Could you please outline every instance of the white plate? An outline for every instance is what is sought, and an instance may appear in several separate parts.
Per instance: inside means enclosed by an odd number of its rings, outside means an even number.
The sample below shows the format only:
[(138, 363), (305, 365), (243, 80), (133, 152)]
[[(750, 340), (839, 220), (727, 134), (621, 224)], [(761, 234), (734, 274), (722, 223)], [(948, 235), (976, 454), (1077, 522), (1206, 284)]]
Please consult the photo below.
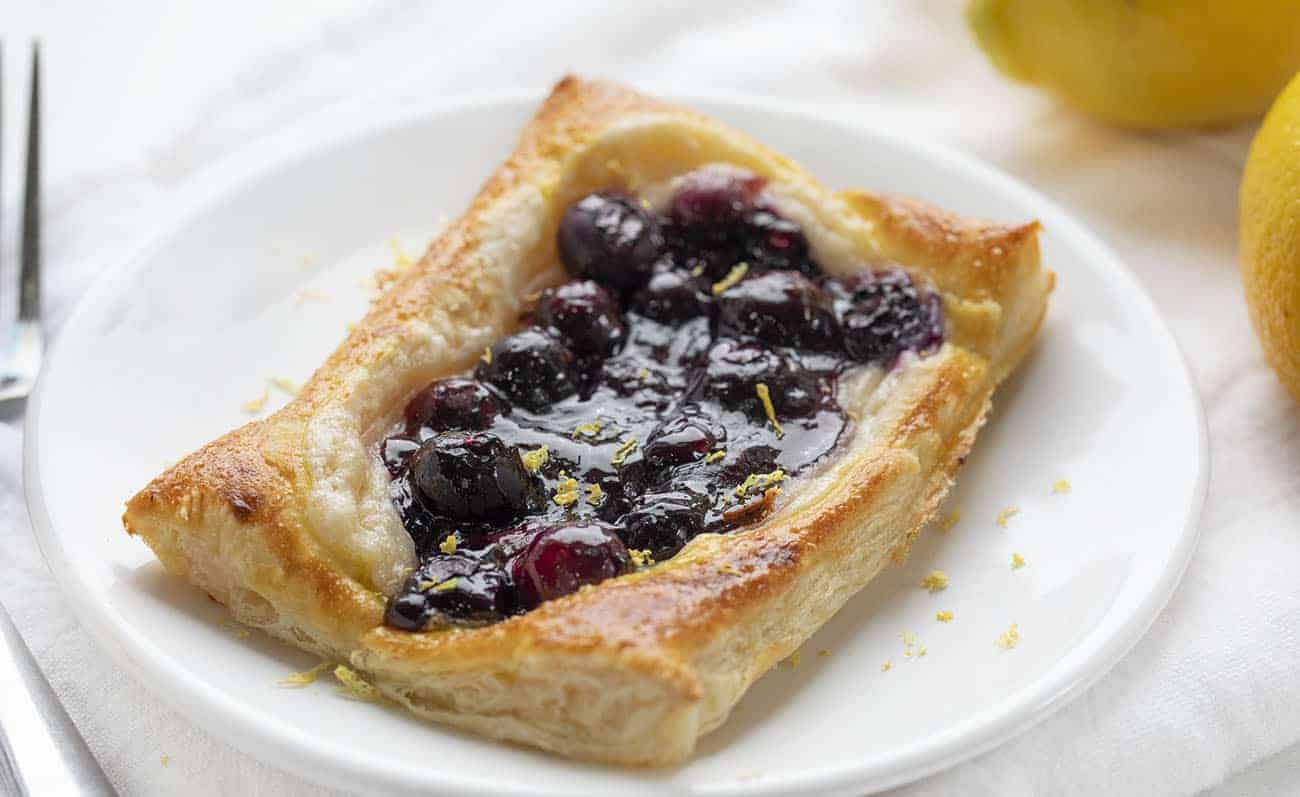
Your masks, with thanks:
[[(363, 277), (394, 260), (386, 242), (396, 236), (417, 253), (443, 214), (456, 214), (511, 146), (536, 97), (460, 103), (305, 144), (300, 130), (271, 141), (210, 173), (189, 191), (196, 204), (136, 257), (109, 271), (86, 296), (55, 345), (27, 418), (26, 481), (31, 512), (46, 558), (87, 629), (136, 677), (203, 727), (254, 756), (318, 781), (368, 790), (429, 790), (441, 793), (662, 793), (752, 794), (858, 792), (908, 781), (989, 749), (1041, 719), (1096, 680), (1138, 640), (1169, 597), (1193, 549), (1208, 464), (1200, 406), (1172, 337), (1134, 279), (1109, 250), (1046, 199), (984, 165), (912, 138), (747, 101), (698, 101), (694, 104), (795, 157), (831, 184), (882, 189), (918, 196), (958, 212), (1005, 220), (1042, 219), (1044, 259), (1060, 276), (1038, 348), (1005, 388), (948, 505), (961, 507), (961, 521), (950, 532), (925, 534), (905, 566), (884, 574), (805, 645), (800, 667), (779, 667), (755, 684), (724, 727), (703, 739), (696, 758), (678, 769), (631, 772), (580, 764), (422, 724), (395, 710), (340, 699), (324, 681), (302, 691), (278, 688), (276, 679), (314, 663), (309, 657), (259, 634), (240, 639), (216, 604), (162, 571), (144, 545), (125, 536), (119, 521), (122, 502), (171, 461), (248, 419), (240, 405), (258, 396), (271, 375), (300, 381), (326, 356), (366, 305)], [(917, 584), (932, 567), (949, 573), (950, 588), (933, 596)], [(1015, 622), (1021, 642), (1011, 651), (994, 643)], [(914, 633), (927, 655), (905, 655), (903, 631)], [(1007, 506), (1020, 507), (1004, 529), (994, 519)], [(1022, 552), (1028, 565), (1012, 571), (1012, 552)], [(1057, 479), (1069, 479), (1072, 492), (1054, 494)], [(939, 610), (953, 611), (952, 623), (936, 622)], [(273, 389), (267, 410), (285, 399)]]

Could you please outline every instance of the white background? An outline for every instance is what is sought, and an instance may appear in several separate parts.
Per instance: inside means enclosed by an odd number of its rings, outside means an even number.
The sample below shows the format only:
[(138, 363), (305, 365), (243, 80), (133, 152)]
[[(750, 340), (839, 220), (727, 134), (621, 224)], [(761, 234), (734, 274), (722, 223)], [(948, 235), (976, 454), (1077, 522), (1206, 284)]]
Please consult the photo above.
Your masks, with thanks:
[[(1209, 416), (1213, 469), (1200, 549), (1178, 593), (1146, 639), (1103, 681), (1070, 707), (1006, 747), (910, 788), (912, 793), (1189, 793), (1221, 783), (1224, 793), (1278, 793), (1300, 781), (1300, 492), (1300, 414), (1264, 364), (1246, 317), (1236, 270), (1236, 191), (1251, 129), (1205, 134), (1132, 134), (1102, 127), (995, 75), (965, 34), (957, 0), (799, 4), (658, 2), (651, 5), (548, 3), (447, 5), (356, 2), (171, 4), (160, 2), (85, 4), (10, 0), (0, 12), (4, 48), (3, 249), (6, 275), (14, 270), (28, 40), (40, 35), (44, 57), (46, 309), (55, 325), (96, 273), (150, 233), (177, 187), (197, 172), (288, 123), (330, 111), (416, 107), (442, 96), (496, 88), (542, 87), (569, 70), (641, 83), (788, 96), (915, 130), (992, 162), (1063, 204), (1118, 250), (1155, 297), (1188, 357)], [(18, 483), (20, 435), (13, 419), (0, 432), (0, 548), (5, 559), (0, 595), (111, 777), (124, 793), (308, 793), (315, 789), (218, 743), (167, 709), (100, 655), (79, 631), (30, 539)], [(87, 385), (87, 423), (112, 423), (94, 414), (94, 385)], [(14, 292), (0, 289), (6, 314)]]

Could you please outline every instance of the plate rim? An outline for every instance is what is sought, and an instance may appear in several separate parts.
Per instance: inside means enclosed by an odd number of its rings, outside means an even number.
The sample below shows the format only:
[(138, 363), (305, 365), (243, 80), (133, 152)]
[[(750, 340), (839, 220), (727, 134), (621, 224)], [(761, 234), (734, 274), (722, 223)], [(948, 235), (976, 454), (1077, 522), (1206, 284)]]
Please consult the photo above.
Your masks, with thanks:
[[(708, 791), (719, 794), (776, 795), (808, 790), (885, 789), (920, 779), (956, 765), (1010, 741), (1079, 696), (1113, 669), (1141, 640), (1173, 596), (1197, 548), (1211, 465), (1207, 420), (1199, 391), (1182, 349), (1138, 277), (1113, 250), (1063, 207), (1009, 174), (973, 156), (891, 125), (840, 113), (821, 104), (736, 92), (687, 92), (640, 81), (637, 86), (685, 105), (713, 105), (841, 127), (859, 135), (865, 134), (987, 183), (1035, 208), (1039, 219), (1050, 219), (1052, 234), (1075, 249), (1093, 254), (1093, 265), (1121, 284), (1158, 333), (1156, 343), (1165, 347), (1180, 370), (1195, 414), (1197, 467), (1193, 488), (1169, 562), (1117, 629), (1101, 640), (1092, 631), (1069, 649), (1080, 657), (1071, 667), (1054, 667), (998, 703), (930, 737), (897, 750), (848, 763), (711, 785)], [(26, 409), (23, 446), (24, 494), (37, 545), (82, 628), (148, 691), (212, 735), (260, 761), (318, 783), (347, 787), (418, 790), (434, 784), (466, 794), (529, 793), (438, 770), (434, 782), (427, 767), (380, 767), (367, 756), (345, 748), (320, 746), (318, 737), (261, 715), (239, 700), (169, 662), (173, 658), (127, 622), (105, 602), (75, 600), (83, 584), (53, 529), (39, 477), (37, 438), (47, 371), (65, 349), (65, 335), (54, 339)], [(432, 118), (491, 108), (535, 108), (545, 94), (538, 90), (509, 90), (445, 96), (413, 109), (363, 115), (354, 109), (329, 109), (261, 137), (200, 169), (175, 192), (185, 200), (96, 278), (63, 321), (65, 330), (81, 319), (120, 276), (139, 268), (177, 231), (263, 175), (362, 138)], [(302, 134), (337, 114), (349, 121), (324, 133)]]

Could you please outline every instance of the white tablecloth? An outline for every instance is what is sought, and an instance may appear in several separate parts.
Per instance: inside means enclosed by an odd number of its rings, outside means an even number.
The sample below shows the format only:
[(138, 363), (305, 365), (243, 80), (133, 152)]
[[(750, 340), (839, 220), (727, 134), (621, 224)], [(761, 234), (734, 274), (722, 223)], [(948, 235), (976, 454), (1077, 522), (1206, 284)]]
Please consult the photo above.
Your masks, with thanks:
[[(1208, 788), (1244, 770), (1225, 790), (1276, 792), (1298, 781), (1300, 729), (1300, 415), (1264, 363), (1247, 321), (1236, 268), (1236, 189), (1251, 129), (1207, 135), (1140, 135), (1103, 128), (995, 75), (964, 33), (956, 0), (782, 4), (670, 0), (632, 8), (622, 3), (449, 7), (336, 0), (311, 4), (145, 2), (77, 5), (11, 0), (2, 17), (6, 49), (5, 262), (12, 270), (15, 251), (27, 37), (43, 37), (46, 93), (46, 306), (56, 326), (89, 280), (154, 228), (175, 188), (202, 167), (270, 132), (328, 109), (409, 106), (482, 89), (544, 86), (567, 70), (631, 81), (797, 97), (910, 128), (992, 162), (1068, 207), (1118, 250), (1152, 293), (1190, 360), (1209, 418), (1214, 463), (1201, 545), (1176, 596), (1144, 640), (1103, 681), (1070, 706), (1003, 748), (904, 790), (915, 794), (1018, 793), (1180, 794)], [(12, 417), (0, 431), (0, 545), (5, 561), (0, 595), (110, 776), (124, 793), (308, 793), (314, 787), (238, 753), (169, 710), (104, 657), (77, 626), (32, 542), (20, 494), (20, 428)], [(93, 385), (87, 385), (87, 423), (95, 423)]]

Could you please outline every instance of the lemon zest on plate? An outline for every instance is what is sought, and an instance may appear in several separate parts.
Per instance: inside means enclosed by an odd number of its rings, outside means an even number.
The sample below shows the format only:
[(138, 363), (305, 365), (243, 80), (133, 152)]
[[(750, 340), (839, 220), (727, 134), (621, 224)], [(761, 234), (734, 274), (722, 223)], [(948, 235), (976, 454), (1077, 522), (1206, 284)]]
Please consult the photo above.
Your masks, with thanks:
[(1008, 629), (995, 640), (995, 644), (1007, 651), (1016, 647), (1020, 640), (1020, 635), (1017, 623), (1012, 623)]
[(920, 585), (933, 594), (941, 591), (947, 588), (949, 581), (948, 576), (943, 571), (935, 569), (930, 572), (921, 580)]
[(306, 670), (292, 673), (277, 681), (277, 685), (286, 688), (302, 688), (315, 682), (322, 673), (332, 665), (330, 661), (324, 661)]
[(248, 414), (258, 414), (264, 407), (269, 398), (270, 390), (269, 385), (264, 385), (263, 391), (259, 397), (246, 402), (241, 405), (241, 410)]

